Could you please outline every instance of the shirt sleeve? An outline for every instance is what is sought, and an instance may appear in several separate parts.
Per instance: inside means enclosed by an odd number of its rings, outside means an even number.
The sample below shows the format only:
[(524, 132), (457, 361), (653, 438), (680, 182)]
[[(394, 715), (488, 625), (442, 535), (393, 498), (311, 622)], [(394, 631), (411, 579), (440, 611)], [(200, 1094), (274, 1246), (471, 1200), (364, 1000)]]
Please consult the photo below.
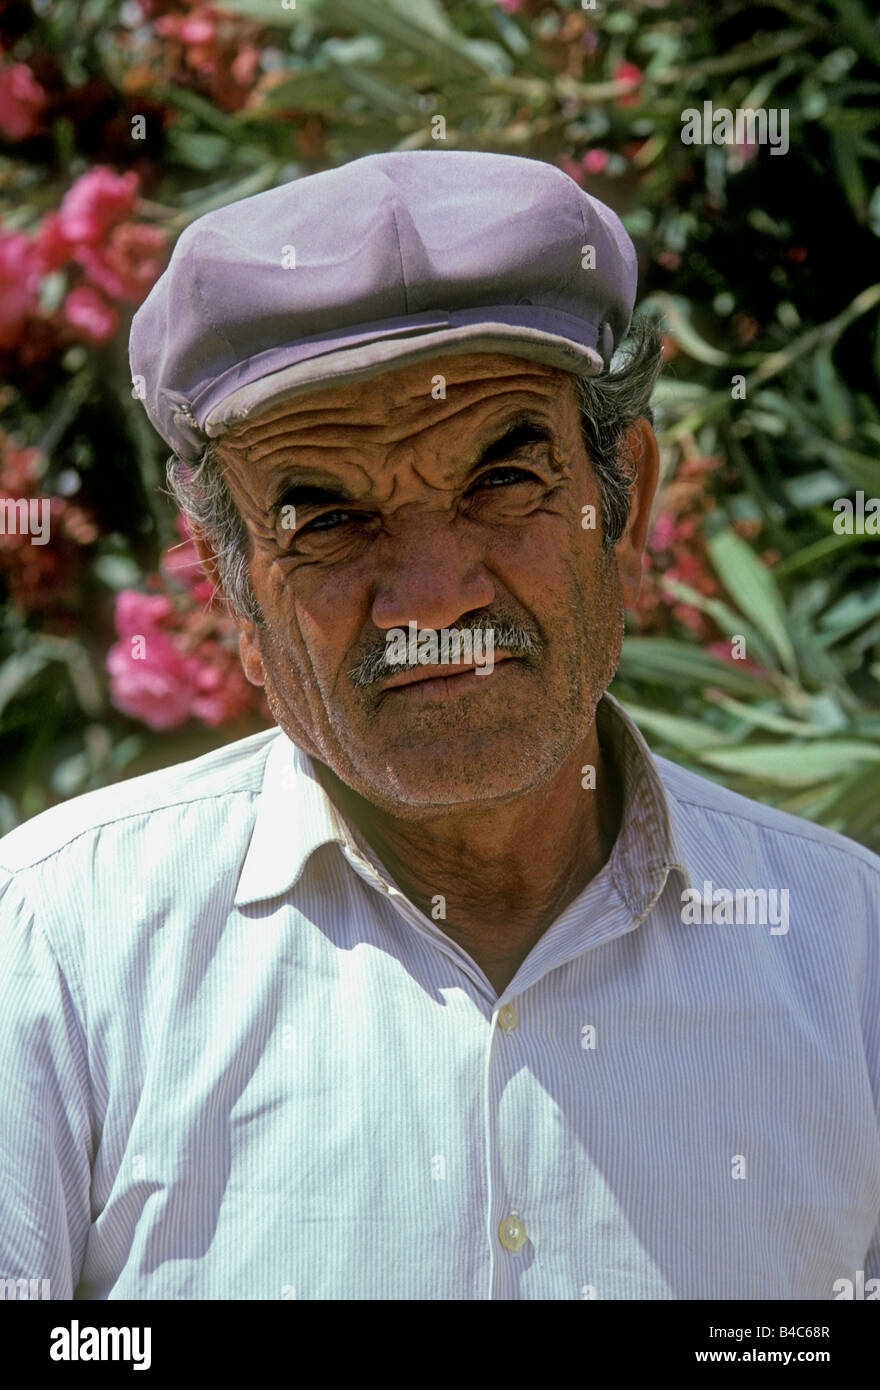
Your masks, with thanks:
[[(878, 1122), (878, 1144), (880, 1144), (880, 1007), (880, 895), (880, 874), (874, 874), (865, 896), (867, 932), (867, 945), (866, 958), (861, 968), (861, 1004), (867, 1063), (873, 1091)], [(880, 1210), (878, 1220), (863, 1265), (865, 1282), (871, 1279), (880, 1280)]]
[(13, 876), (0, 868), (0, 1279), (49, 1280), (36, 1296), (69, 1301), (79, 1280), (90, 1226), (91, 1127), (89, 1115), (89, 1082), (85, 1034), (66, 980), (51, 945)]

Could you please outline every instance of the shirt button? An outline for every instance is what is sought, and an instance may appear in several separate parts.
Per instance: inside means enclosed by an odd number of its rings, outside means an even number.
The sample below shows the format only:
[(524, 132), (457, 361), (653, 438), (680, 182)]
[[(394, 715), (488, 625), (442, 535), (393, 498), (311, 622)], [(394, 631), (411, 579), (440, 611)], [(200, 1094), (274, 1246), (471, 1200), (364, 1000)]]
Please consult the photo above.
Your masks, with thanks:
[(511, 1252), (518, 1253), (527, 1240), (527, 1234), (524, 1224), (518, 1213), (514, 1212), (500, 1223), (498, 1233), (501, 1244)]
[(507, 1031), (511, 1031), (516, 1028), (519, 1020), (519, 1016), (515, 1007), (511, 1002), (502, 1006), (498, 1012), (498, 1021), (501, 1027)]

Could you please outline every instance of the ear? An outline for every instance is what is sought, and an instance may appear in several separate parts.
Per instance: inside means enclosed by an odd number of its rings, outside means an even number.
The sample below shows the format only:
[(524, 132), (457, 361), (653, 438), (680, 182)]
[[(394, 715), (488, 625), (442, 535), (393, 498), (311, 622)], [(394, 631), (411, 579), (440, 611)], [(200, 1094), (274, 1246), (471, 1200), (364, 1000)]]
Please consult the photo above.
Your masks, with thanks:
[(659, 450), (655, 434), (646, 418), (641, 418), (628, 430), (622, 443), (622, 449), (629, 452), (636, 469), (636, 477), (630, 492), (630, 510), (625, 532), (615, 546), (624, 608), (634, 607), (639, 594), (642, 578), (642, 557), (647, 539), (651, 511), (659, 476)]
[[(251, 684), (260, 687), (265, 683), (256, 625), (252, 621), (241, 616), (230, 605), (229, 610), (239, 634), (240, 657), (246, 677)], [(223, 594), (213, 550), (201, 532), (192, 528), (192, 538), (203, 569), (218, 593)]]

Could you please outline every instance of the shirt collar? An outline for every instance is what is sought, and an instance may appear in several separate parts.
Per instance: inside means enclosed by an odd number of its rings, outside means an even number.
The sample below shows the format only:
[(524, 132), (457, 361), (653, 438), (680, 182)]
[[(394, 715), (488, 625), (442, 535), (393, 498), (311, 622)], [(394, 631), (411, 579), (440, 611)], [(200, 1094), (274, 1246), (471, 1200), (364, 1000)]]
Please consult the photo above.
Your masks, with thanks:
[[(377, 862), (317, 779), (312, 760), (280, 730), (268, 753), (251, 840), (242, 867), (234, 902), (238, 908), (283, 895), (298, 881), (312, 852), (326, 843), (338, 842), (349, 861), (363, 865), (370, 873)], [(597, 724), (601, 741), (609, 748), (623, 782), (622, 824), (608, 865), (617, 887), (637, 919), (641, 920), (659, 896), (669, 870), (679, 869), (690, 887), (691, 877), (677, 834), (675, 802), (663, 784), (652, 755), (642, 735), (616, 699), (606, 692), (597, 707)]]
[(683, 850), (680, 833), (680, 810), (670, 790), (665, 786), (653, 755), (640, 731), (618, 701), (606, 691), (597, 708), (597, 725), (601, 742), (611, 753), (622, 782), (623, 807), (620, 830), (607, 866), (621, 895), (638, 921), (643, 920), (663, 891), (669, 871), (678, 870), (689, 888), (692, 882), (691, 868)]
[(240, 876), (234, 902), (238, 908), (285, 894), (299, 879), (311, 854), (322, 845), (335, 841), (353, 857), (361, 857), (354, 831), (336, 807), (316, 777), (311, 759), (279, 729), (267, 757), (254, 827)]

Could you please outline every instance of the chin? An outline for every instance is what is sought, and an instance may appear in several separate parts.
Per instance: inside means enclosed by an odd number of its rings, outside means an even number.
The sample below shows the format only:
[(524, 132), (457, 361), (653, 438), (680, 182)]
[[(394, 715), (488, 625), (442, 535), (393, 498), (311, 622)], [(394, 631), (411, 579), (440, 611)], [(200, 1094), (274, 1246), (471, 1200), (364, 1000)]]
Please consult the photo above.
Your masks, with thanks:
[[(523, 742), (507, 733), (493, 737), (483, 734), (430, 741), (404, 750), (388, 750), (379, 754), (364, 775), (359, 767), (357, 790), (370, 801), (389, 810), (434, 811), (439, 809), (508, 801), (527, 793), (556, 772), (565, 755), (564, 751), (522, 746)], [(376, 777), (377, 768), (383, 768), (380, 777)]]

